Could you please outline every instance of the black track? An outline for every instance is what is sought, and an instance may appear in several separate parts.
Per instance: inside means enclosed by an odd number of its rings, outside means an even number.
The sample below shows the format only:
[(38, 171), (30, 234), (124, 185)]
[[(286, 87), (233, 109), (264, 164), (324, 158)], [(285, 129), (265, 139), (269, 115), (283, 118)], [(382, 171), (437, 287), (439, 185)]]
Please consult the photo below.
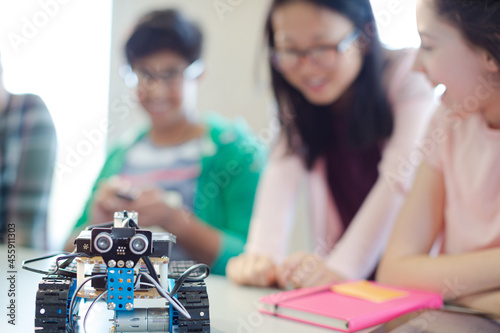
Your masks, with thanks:
[(177, 298), (184, 306), (191, 316), (191, 320), (186, 318), (180, 314), (178, 314), (178, 333), (191, 332), (199, 332), (206, 333), (210, 332), (209, 303), (207, 291), (205, 282), (187, 282), (182, 285), (177, 294)]
[(66, 332), (67, 313), (68, 305), (68, 294), (72, 283), (72, 279), (68, 279), (45, 277), (39, 284), (39, 288), (37, 292), (36, 299), (35, 327), (40, 329), (35, 331), (38, 333), (62, 333)]

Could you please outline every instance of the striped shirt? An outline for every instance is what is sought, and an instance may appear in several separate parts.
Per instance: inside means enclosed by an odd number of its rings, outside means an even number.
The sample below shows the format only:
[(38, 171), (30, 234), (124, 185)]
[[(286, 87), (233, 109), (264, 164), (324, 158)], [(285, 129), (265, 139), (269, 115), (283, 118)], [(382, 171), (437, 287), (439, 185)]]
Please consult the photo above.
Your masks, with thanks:
[[(165, 195), (164, 201), (171, 206), (177, 207), (182, 206), (190, 211), (193, 211), (194, 197), (197, 187), (197, 183), (201, 170), (201, 151), (203, 138), (196, 138), (175, 146), (158, 146), (153, 143), (147, 135), (130, 149), (126, 156), (125, 164), (120, 174), (121, 178), (128, 180), (136, 187), (140, 188), (149, 187), (159, 187), (164, 191)], [(173, 247), (170, 257), (171, 260), (188, 260), (192, 258), (178, 245)]]

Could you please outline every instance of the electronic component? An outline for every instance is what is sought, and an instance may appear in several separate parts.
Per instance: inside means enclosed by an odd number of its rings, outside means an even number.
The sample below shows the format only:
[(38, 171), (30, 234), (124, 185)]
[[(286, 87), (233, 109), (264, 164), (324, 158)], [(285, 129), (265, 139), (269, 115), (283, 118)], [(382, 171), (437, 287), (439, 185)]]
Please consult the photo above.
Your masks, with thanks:
[[(114, 221), (108, 225), (96, 226), (81, 232), (75, 241), (75, 252), (58, 257), (53, 267), (47, 271), (42, 271), (26, 266), (31, 262), (46, 259), (51, 256), (28, 260), (23, 263), (23, 268), (46, 275), (40, 283), (36, 298), (35, 331), (43, 333), (55, 332), (66, 333), (85, 332), (86, 319), (94, 304), (101, 300), (106, 301), (108, 310), (115, 313), (109, 332), (210, 332), (209, 305), (204, 279), (209, 275), (209, 269), (207, 265), (190, 262), (168, 262), (172, 245), (176, 243), (176, 237), (169, 233), (153, 233), (138, 227), (138, 213), (125, 211), (115, 213)], [(150, 307), (136, 308), (134, 299), (166, 298), (167, 302), (164, 307)], [(78, 304), (80, 300), (92, 302), (85, 314), (78, 314)], [(169, 271), (169, 266), (173, 267), (173, 273)], [(79, 326), (75, 323), (81, 318)]]

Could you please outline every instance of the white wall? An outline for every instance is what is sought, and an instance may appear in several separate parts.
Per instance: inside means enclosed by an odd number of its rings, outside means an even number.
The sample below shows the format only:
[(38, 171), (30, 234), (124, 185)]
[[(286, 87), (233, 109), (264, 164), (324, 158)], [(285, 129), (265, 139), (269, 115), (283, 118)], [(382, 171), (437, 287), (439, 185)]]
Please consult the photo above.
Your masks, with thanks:
[(14, 93), (35, 93), (42, 97), (48, 107), (54, 121), (58, 137), (57, 170), (54, 179), (49, 220), (52, 249), (60, 247), (80, 212), (103, 161), (104, 154), (105, 132), (101, 131), (99, 123), (107, 118), (110, 37), (111, 19), (111, 0), (24, 0), (20, 1), (0, 0), (0, 51), (4, 68), (4, 81), (7, 89)]
[(416, 25), (416, 0), (370, 0), (377, 23), (382, 42), (389, 48), (393, 48), (418, 47), (420, 43), (420, 39), (417, 32)]

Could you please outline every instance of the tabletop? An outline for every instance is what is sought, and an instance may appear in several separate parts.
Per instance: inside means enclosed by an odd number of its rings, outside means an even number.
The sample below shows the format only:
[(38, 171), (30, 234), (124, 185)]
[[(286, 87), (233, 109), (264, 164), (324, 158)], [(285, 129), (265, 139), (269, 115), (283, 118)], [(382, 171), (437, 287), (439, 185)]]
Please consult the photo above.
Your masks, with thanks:
[[(210, 305), (211, 332), (249, 333), (260, 332), (284, 332), (293, 333), (298, 332), (325, 333), (334, 331), (263, 314), (257, 310), (259, 298), (277, 291), (272, 289), (236, 286), (222, 276), (212, 275), (207, 280), (207, 287)], [(34, 320), (36, 292), (42, 275), (21, 269), (22, 261), (44, 254), (32, 250), (20, 248), (15, 249), (15, 253), (9, 253), (6, 245), (0, 245), (0, 252), (0, 326), (0, 332), (13, 333), (34, 332)], [(393, 328), (386, 326), (359, 331), (359, 333), (378, 332), (418, 332), (422, 330), (411, 331), (408, 327), (418, 325), (425, 325), (425, 332), (470, 332), (464, 328), (469, 324), (481, 330), (473, 330), (479, 332), (500, 332), (500, 326), (495, 326), (488, 320), (477, 317), (469, 317), (461, 314), (445, 313), (435, 311), (416, 314), (404, 322), (408, 325), (400, 323), (395, 324)], [(93, 308), (87, 319), (87, 332), (98, 333), (108, 333), (113, 312), (106, 309), (106, 304), (102, 302)], [(38, 266), (42, 269), (46, 269), (50, 264), (50, 260)], [(452, 322), (460, 323), (459, 327), (450, 328)], [(84, 303), (81, 313), (86, 309)], [(446, 331), (442, 331), (443, 327), (447, 327)], [(16, 254), (9, 258), (9, 254)]]

